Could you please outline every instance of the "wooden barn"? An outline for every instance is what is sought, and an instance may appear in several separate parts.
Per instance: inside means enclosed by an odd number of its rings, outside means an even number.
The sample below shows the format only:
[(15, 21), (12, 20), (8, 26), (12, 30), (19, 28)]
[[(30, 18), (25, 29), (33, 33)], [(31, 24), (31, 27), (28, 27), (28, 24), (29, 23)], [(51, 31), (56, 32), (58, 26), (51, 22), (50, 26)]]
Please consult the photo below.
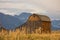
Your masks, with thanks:
[(51, 23), (50, 18), (44, 15), (33, 14), (28, 18), (27, 22), (20, 26), (15, 29), (18, 30), (19, 28), (20, 31), (24, 31), (24, 33), (31, 33), (29, 34), (34, 33), (51, 33)]

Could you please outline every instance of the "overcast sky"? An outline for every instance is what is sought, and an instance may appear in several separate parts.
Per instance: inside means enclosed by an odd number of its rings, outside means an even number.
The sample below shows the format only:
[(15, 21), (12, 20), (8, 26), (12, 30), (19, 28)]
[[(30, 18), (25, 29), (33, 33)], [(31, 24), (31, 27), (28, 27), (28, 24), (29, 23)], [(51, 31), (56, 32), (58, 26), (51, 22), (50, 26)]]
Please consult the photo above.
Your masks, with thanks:
[(60, 19), (60, 0), (0, 0), (0, 12), (2, 12), (6, 14), (13, 15), (20, 14), (20, 12), (24, 12), (23, 11), (35, 13), (46, 15), (50, 17), (52, 19)]

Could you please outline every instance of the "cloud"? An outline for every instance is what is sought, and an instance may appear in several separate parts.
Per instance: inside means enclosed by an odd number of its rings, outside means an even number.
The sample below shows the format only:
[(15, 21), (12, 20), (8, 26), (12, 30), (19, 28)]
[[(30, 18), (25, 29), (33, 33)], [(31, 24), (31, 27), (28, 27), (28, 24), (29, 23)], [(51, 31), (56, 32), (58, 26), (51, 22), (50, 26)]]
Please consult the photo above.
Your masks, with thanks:
[[(25, 12), (30, 12), (39, 13), (44, 11), (46, 11), (41, 8), (37, 7), (37, 6), (25, 3), (0, 3), (0, 10), (4, 9), (2, 10), (9, 10), (7, 11), (11, 13), (14, 12), (15, 13), (20, 12), (27, 11)], [(2, 4), (2, 5), (1, 6), (1, 4)], [(4, 5), (3, 6), (3, 4), (4, 4)], [(14, 14), (13, 13), (13, 15), (14, 15)]]
[[(33, 9), (37, 11), (37, 10), (41, 10), (41, 8), (39, 8), (34, 5), (26, 3), (0, 3), (0, 8), (12, 8), (23, 9)], [(4, 4), (4, 5), (3, 6), (3, 4)]]
[(11, 12), (9, 11), (11, 10), (0, 10), (0, 12), (5, 13), (3, 14), (13, 15), (17, 13)]
[(46, 10), (46, 8), (50, 10), (52, 9), (55, 10), (60, 10), (60, 0), (0, 0), (0, 2), (13, 2), (14, 3), (15, 2), (20, 3), (24, 3), (36, 5), (36, 6), (45, 8)]
[[(56, 19), (60, 19), (60, 15), (59, 17), (60, 13), (60, 0), (0, 0), (0, 8), (14, 8), (16, 9), (14, 10), (19, 9), (18, 13), (20, 11), (35, 12), (38, 13), (40, 14), (40, 13), (44, 15), (47, 15), (52, 18)], [(16, 11), (12, 10), (11, 13), (13, 11), (14, 12)], [(11, 9), (9, 9), (9, 10), (10, 10)], [(14, 15), (14, 14), (13, 13), (13, 15)]]
[[(11, 8), (0, 8), (0, 12), (5, 13), (3, 14), (14, 15), (12, 16), (17, 15), (18, 15), (22, 12), (28, 12), (33, 13), (37, 13), (37, 11), (33, 9), (23, 9)], [(45, 13), (45, 10), (41, 10), (41, 12), (40, 10), (38, 14), (41, 13)]]

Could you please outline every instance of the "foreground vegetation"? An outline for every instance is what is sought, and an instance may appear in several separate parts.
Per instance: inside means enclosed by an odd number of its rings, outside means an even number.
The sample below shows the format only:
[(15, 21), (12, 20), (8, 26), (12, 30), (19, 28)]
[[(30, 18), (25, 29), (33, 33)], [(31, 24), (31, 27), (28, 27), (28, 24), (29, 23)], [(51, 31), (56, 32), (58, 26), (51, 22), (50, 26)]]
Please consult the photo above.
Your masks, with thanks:
[(8, 33), (7, 33), (3, 32), (5, 33), (1, 32), (0, 35), (0, 40), (60, 40), (60, 31), (52, 31), (52, 33), (50, 34), (40, 34), (36, 33), (30, 34), (26, 34), (22, 32), (16, 31), (18, 32), (11, 32), (11, 31)]

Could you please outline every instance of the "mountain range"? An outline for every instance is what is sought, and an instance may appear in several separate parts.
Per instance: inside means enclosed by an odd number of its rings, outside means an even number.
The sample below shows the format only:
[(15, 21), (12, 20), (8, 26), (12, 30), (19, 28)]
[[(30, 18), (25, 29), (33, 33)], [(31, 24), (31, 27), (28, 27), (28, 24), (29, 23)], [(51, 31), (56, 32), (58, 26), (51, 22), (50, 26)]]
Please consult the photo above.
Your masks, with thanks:
[[(33, 15), (31, 13), (23, 12), (19, 15), (12, 16), (10, 15), (6, 15), (0, 12), (0, 24), (2, 24), (4, 28), (8, 29), (8, 30), (12, 29), (10, 30), (14, 29), (19, 26), (25, 23), (30, 15)], [(54, 30), (60, 30), (60, 20), (52, 20), (51, 23), (51, 27), (52, 25), (51, 29)]]
[(60, 20), (52, 20), (51, 26), (52, 24), (52, 30), (60, 30)]

